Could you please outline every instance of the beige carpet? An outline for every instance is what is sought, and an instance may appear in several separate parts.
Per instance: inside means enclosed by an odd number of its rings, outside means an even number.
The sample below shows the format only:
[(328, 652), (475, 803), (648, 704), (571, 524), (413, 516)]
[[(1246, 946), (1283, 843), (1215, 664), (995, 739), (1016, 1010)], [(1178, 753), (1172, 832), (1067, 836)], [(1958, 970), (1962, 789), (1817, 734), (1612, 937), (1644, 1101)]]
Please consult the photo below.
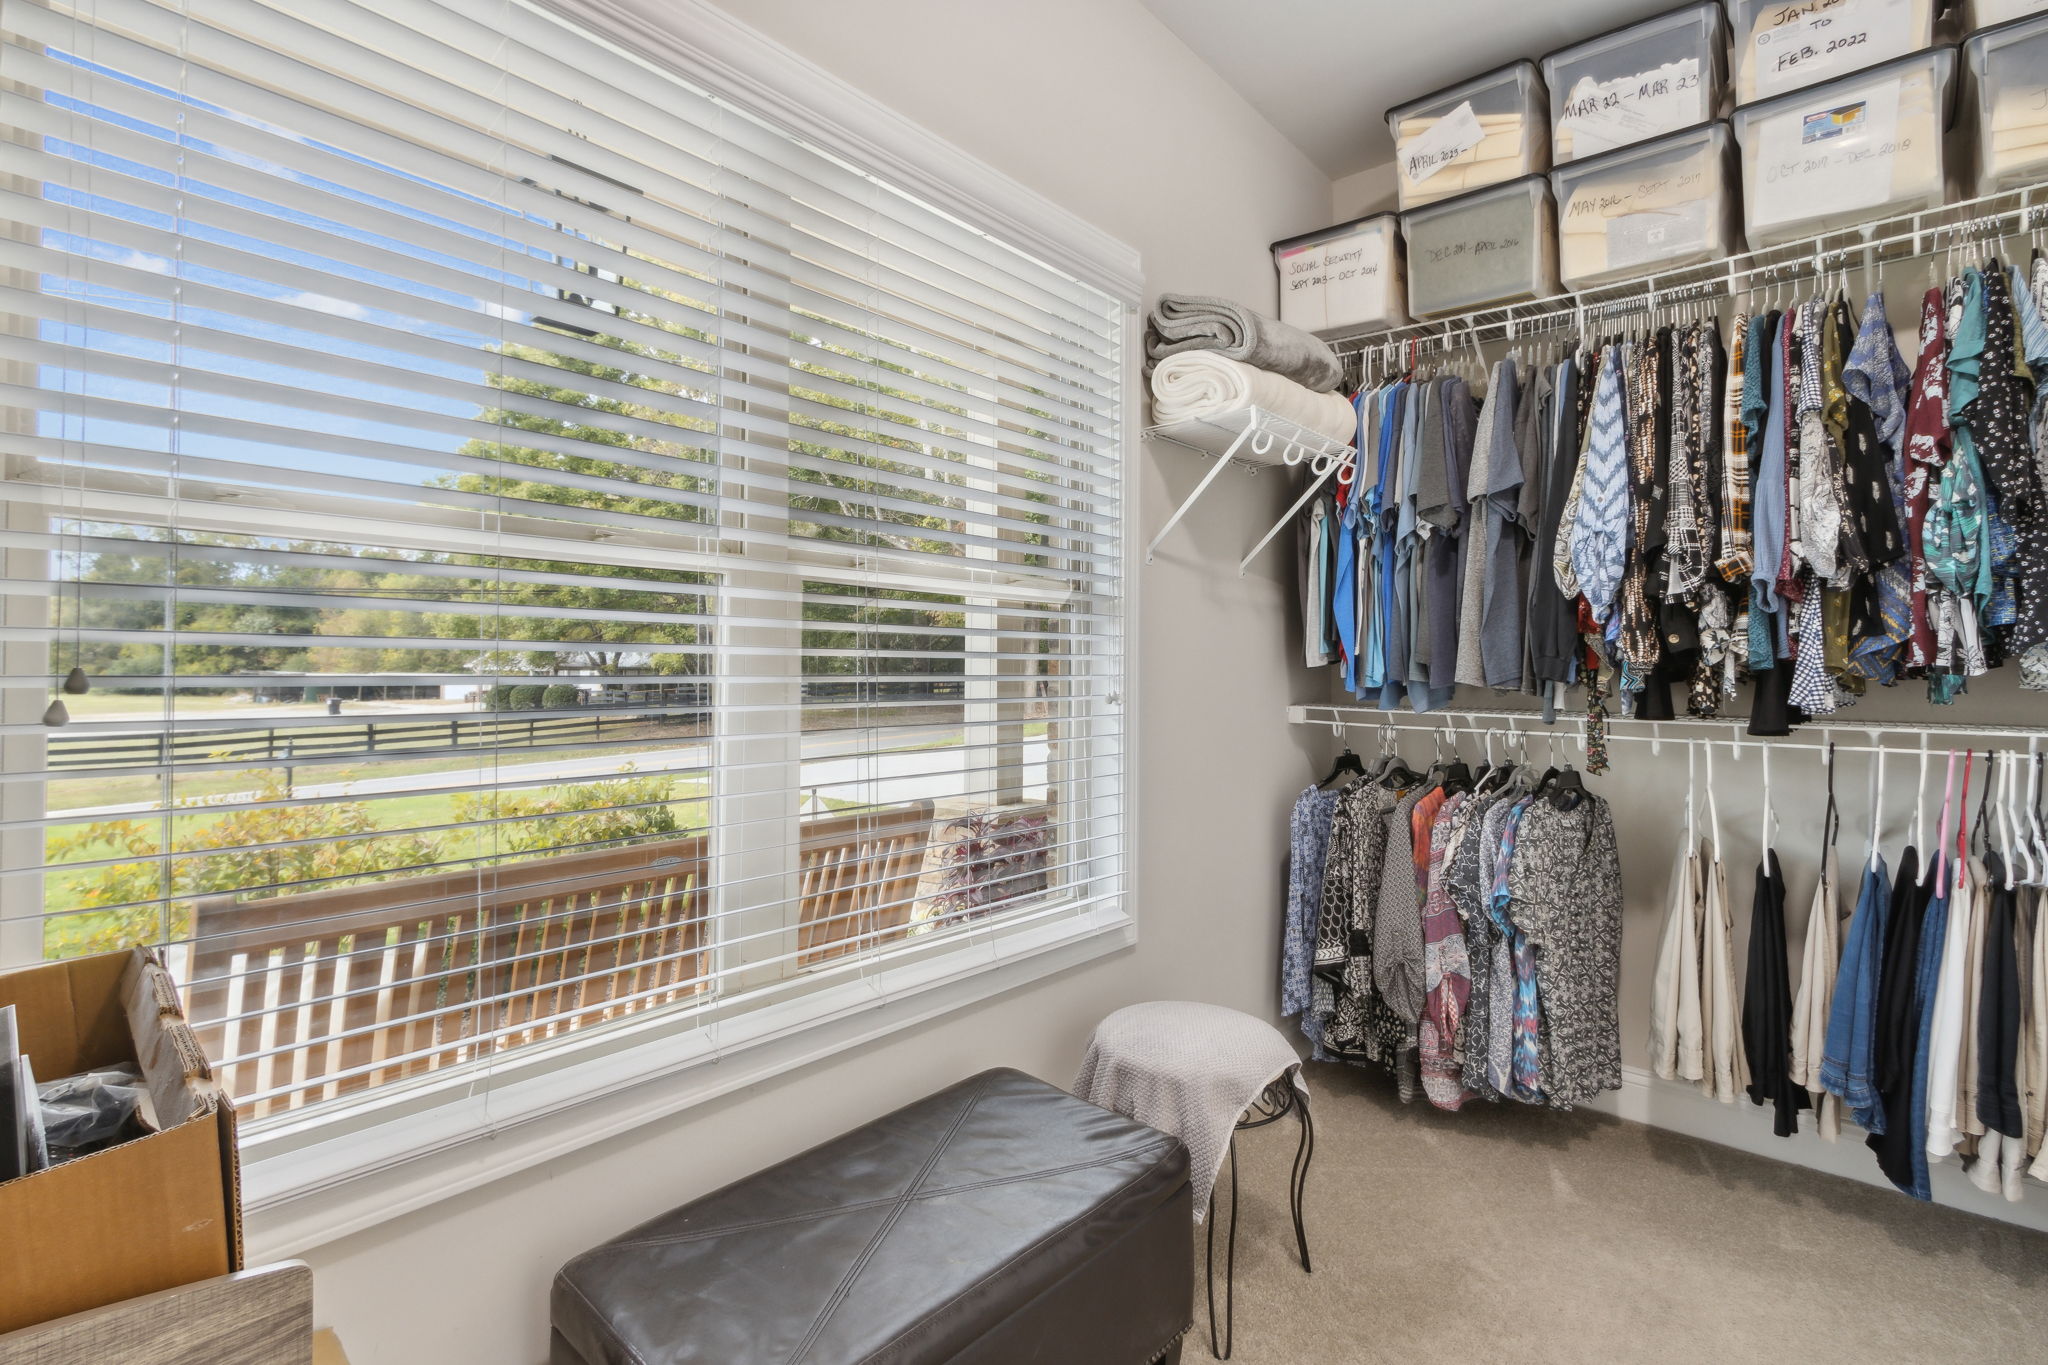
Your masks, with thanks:
[[(1310, 1065), (1318, 1144), (1310, 1178), (1308, 1228), (1314, 1274), (1304, 1276), (1295, 1257), (1284, 1192), (1297, 1138), (1292, 1119), (1240, 1136), (1242, 1212), (1238, 1238), (1235, 1357), (1246, 1365), (1349, 1365), (1353, 1362), (1691, 1362), (1876, 1365), (1919, 1361), (2048, 1362), (2048, 1236), (1910, 1200), (1901, 1195), (1621, 1120), (1483, 1104), (1456, 1115), (1397, 1103), (1385, 1078), (1331, 1065)], [(1206, 1308), (1199, 1288), (1186, 1361), (1209, 1359)]]

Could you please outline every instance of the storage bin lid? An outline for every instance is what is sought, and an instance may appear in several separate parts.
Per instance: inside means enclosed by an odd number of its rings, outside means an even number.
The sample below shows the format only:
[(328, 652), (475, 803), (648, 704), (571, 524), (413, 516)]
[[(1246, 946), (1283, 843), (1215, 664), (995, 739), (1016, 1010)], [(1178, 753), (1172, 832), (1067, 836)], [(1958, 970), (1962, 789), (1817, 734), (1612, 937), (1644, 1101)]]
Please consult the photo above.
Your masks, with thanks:
[(1753, 121), (1798, 105), (1827, 102), (1834, 92), (1859, 86), (1904, 73), (1917, 65), (1932, 63), (1935, 77), (1943, 84), (1942, 124), (1945, 129), (1952, 120), (1954, 109), (1954, 79), (1957, 48), (1952, 44), (1939, 44), (1813, 85), (1737, 106), (1730, 117), (1739, 139)]
[(2012, 44), (2048, 35), (2048, 11), (2025, 16), (1977, 31), (1964, 41), (1962, 48), (1968, 71), (1979, 79), (1986, 74), (1988, 61), (1994, 52)]
[(1382, 221), (1391, 229), (1398, 227), (1398, 214), (1392, 211), (1381, 211), (1346, 222), (1272, 242), (1270, 249), (1277, 252), (1285, 249), (1310, 245), (1341, 236), (1354, 233), (1370, 224)]
[(1541, 78), (1535, 63), (1528, 59), (1521, 59), (1452, 86), (1446, 87), (1389, 108), (1384, 115), (1390, 126), (1399, 118), (1438, 106), (1452, 107), (1476, 94), (1514, 82), (1525, 88), (1533, 87)]
[(1518, 194), (1540, 195), (1545, 201), (1551, 197), (1549, 173), (1535, 172), (1515, 179), (1469, 191), (1401, 212), (1399, 216), (1405, 234), (1410, 220), (1424, 220), (1472, 207), (1490, 200), (1511, 197)]
[(1553, 169), (1549, 175), (1560, 196), (1564, 185), (1638, 159), (1647, 159), (1682, 151), (1695, 147), (1726, 147), (1731, 145), (1732, 132), (1727, 120), (1718, 119), (1701, 122), (1681, 130), (1591, 156), (1580, 158)]
[(1623, 50), (1638, 43), (1669, 36), (1675, 37), (1688, 28), (1697, 27), (1710, 46), (1721, 41), (1724, 13), (1718, 0), (1702, 0), (1644, 20), (1618, 26), (1552, 51), (1541, 58), (1541, 71), (1547, 85), (1556, 93), (1556, 71), (1565, 64), (1593, 59), (1606, 53)]

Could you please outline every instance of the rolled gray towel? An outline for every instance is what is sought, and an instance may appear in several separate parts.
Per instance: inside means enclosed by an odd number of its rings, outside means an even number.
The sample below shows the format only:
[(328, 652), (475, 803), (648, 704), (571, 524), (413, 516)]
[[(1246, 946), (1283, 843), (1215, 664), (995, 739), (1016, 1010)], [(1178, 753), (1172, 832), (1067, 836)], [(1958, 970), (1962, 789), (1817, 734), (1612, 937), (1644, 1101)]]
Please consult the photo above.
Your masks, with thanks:
[(1313, 334), (1222, 298), (1173, 294), (1161, 294), (1147, 320), (1146, 346), (1149, 365), (1176, 353), (1197, 350), (1210, 350), (1287, 378), (1311, 390), (1325, 393), (1340, 388), (1344, 366), (1328, 345)]

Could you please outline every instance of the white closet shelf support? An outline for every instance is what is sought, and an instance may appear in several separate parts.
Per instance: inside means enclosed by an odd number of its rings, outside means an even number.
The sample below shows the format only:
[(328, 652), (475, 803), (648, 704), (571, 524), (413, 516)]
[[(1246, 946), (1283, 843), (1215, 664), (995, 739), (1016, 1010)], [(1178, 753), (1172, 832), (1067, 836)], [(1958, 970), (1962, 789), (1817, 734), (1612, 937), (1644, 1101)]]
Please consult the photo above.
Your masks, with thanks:
[(1157, 438), (1214, 458), (1213, 466), (1146, 545), (1145, 562), (1151, 562), (1157, 548), (1233, 461), (1254, 473), (1266, 468), (1308, 465), (1315, 477), (1310, 487), (1240, 563), (1240, 574), (1325, 481), (1353, 460), (1352, 444), (1335, 440), (1281, 416), (1253, 406), (1213, 417), (1152, 426), (1143, 432), (1146, 438)]

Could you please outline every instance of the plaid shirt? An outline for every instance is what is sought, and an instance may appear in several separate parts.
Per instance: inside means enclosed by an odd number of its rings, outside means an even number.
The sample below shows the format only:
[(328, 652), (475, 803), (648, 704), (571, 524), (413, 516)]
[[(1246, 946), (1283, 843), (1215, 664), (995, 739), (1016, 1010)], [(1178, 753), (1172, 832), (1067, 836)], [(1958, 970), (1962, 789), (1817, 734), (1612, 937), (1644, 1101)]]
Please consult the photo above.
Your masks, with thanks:
[(1750, 474), (1747, 431), (1742, 414), (1746, 351), (1749, 320), (1745, 314), (1735, 318), (1729, 355), (1729, 376), (1725, 395), (1724, 450), (1719, 530), (1720, 555), (1714, 565), (1725, 580), (1734, 584), (1747, 578), (1752, 570)]

